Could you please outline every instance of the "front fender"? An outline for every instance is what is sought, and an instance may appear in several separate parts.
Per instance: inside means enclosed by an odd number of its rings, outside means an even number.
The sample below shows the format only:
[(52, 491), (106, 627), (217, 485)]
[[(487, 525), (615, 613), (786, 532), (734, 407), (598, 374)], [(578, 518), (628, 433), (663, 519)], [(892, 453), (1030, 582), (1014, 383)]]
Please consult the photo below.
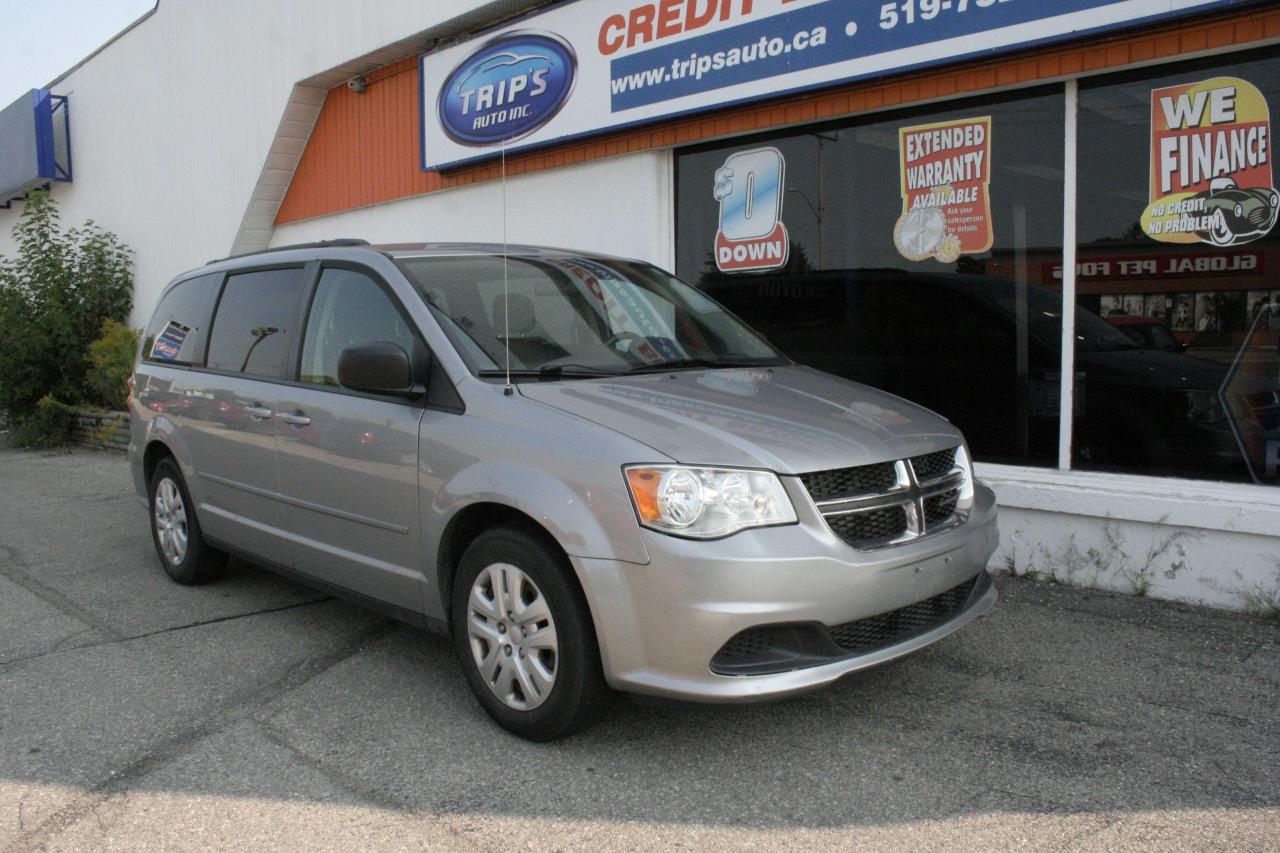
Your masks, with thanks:
[(620, 469), (610, 472), (617, 483), (603, 482), (570, 484), (540, 468), (513, 462), (478, 462), (458, 472), (436, 495), (430, 510), (436, 519), (426, 529), (435, 531), (436, 542), (428, 543), (428, 553), (439, 553), (440, 538), (453, 518), (468, 506), (480, 503), (494, 503), (512, 508), (537, 521), (570, 556), (618, 560), (645, 565), (649, 560), (630, 501), (626, 494)]

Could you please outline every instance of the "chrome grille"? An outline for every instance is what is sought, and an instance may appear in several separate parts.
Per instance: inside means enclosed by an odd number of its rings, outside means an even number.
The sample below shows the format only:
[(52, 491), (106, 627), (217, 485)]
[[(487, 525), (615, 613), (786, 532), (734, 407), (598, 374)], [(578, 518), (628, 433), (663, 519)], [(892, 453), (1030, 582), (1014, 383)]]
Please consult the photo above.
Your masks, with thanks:
[(1250, 223), (1257, 227), (1263, 227), (1267, 221), (1269, 214), (1267, 210), (1261, 207), (1256, 207), (1247, 214), (1247, 218)]
[(897, 478), (893, 461), (877, 464), (816, 472), (801, 475), (801, 479), (806, 488), (815, 501), (822, 501), (890, 490), (895, 485)]
[(957, 488), (950, 491), (925, 498), (924, 503), (924, 514), (926, 527), (931, 528), (942, 525), (948, 522), (954, 514), (957, 507), (960, 492)]
[(939, 532), (963, 521), (968, 509), (960, 500), (969, 476), (967, 466), (957, 465), (958, 448), (954, 447), (896, 461), (802, 474), (800, 478), (832, 531), (846, 543), (861, 550), (871, 550), (895, 545)]
[(917, 480), (923, 483), (936, 479), (949, 473), (955, 467), (956, 447), (946, 450), (915, 457), (910, 460)]
[(861, 512), (855, 512), (827, 517), (828, 524), (835, 533), (850, 544), (860, 547), (891, 542), (901, 536), (907, 528), (907, 515), (905, 506), (900, 505)]

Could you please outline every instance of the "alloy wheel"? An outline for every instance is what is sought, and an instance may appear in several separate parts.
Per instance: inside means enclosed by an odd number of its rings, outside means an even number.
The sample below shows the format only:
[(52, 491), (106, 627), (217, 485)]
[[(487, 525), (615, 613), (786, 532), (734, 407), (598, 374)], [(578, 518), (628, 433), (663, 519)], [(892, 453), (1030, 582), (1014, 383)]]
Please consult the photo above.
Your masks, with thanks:
[(154, 498), (154, 520), (157, 538), (165, 558), (173, 565), (180, 565), (186, 557), (188, 546), (188, 524), (185, 506), (181, 493), (174, 481), (166, 476), (157, 486)]

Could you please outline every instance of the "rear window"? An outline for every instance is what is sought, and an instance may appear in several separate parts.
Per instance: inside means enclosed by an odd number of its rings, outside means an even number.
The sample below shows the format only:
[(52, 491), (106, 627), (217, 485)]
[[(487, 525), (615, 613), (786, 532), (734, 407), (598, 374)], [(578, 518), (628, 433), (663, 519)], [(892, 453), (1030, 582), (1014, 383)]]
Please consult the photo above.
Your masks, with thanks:
[(210, 318), (221, 274), (210, 274), (186, 280), (176, 285), (163, 296), (147, 328), (142, 351), (144, 359), (154, 362), (182, 365), (197, 365), (203, 362), (205, 345), (207, 341)]
[(302, 268), (288, 268), (229, 275), (218, 305), (208, 349), (207, 367), (215, 369), (277, 379), (285, 377), (288, 371), (286, 361), (295, 332), (303, 281)]

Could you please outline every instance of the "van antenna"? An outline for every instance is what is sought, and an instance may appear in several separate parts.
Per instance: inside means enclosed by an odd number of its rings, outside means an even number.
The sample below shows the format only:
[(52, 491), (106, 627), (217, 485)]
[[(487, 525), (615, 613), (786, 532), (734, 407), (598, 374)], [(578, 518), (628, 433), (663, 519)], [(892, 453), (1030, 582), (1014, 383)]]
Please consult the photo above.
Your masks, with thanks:
[(508, 269), (507, 205), (506, 192), (506, 170), (505, 157), (507, 140), (503, 137), (501, 145), (501, 205), (502, 209), (503, 269), (504, 345), (506, 384), (504, 390), (504, 396), (511, 396), (514, 392), (511, 380), (510, 353), (509, 296)]

